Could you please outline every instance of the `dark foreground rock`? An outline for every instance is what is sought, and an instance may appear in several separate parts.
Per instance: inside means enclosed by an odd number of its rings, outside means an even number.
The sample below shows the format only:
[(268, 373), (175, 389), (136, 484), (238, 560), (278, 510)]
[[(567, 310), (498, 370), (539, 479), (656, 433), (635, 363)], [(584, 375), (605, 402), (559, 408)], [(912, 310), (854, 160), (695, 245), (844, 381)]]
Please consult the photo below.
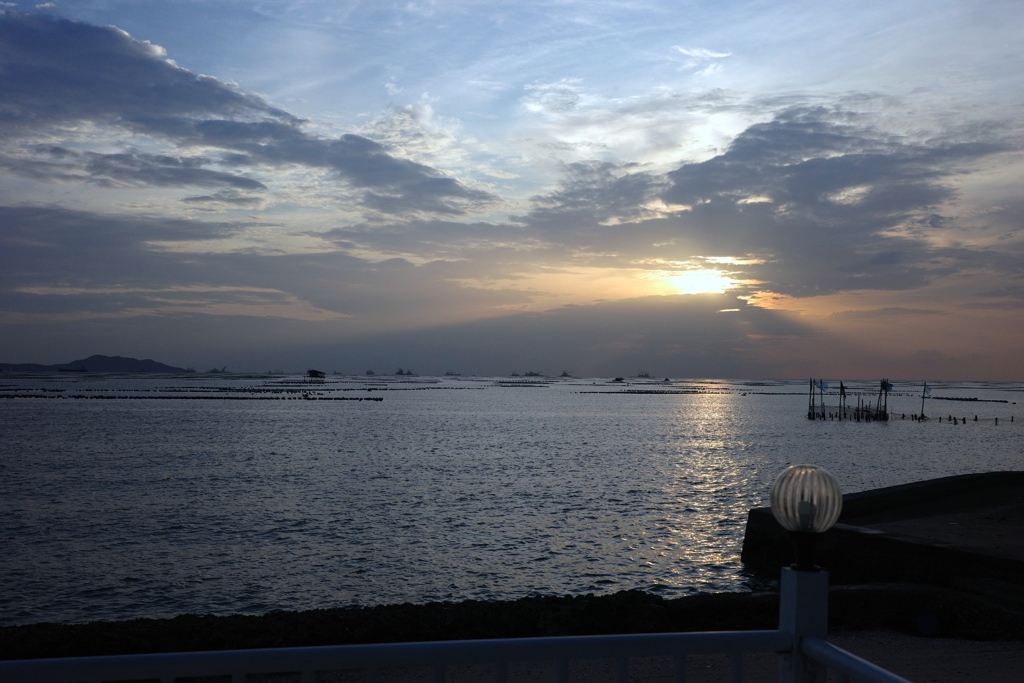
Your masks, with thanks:
[[(738, 593), (704, 594), (668, 600), (636, 590), (606, 596), (538, 597), (502, 602), (473, 601), (270, 613), (262, 616), (204, 616), (189, 614), (170, 619), (148, 619), (68, 625), (40, 624), (0, 628), (0, 659), (14, 659), (186, 651), (308, 646), (363, 643), (684, 631), (770, 629), (778, 624), (778, 595), (771, 593)], [(968, 594), (916, 586), (900, 585), (833, 589), (830, 598), (830, 630), (890, 629), (910, 634), (990, 640), (1024, 639), (1024, 621), (1021, 614)]]

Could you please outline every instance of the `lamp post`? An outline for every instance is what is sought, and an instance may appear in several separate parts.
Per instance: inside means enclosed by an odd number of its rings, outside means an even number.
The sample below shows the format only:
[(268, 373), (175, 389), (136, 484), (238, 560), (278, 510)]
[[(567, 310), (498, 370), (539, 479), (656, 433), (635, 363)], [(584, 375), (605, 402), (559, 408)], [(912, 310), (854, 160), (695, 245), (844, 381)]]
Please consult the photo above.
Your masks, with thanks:
[(770, 501), (773, 516), (792, 536), (796, 549), (796, 563), (791, 567), (785, 567), (781, 570), (779, 628), (793, 634), (794, 644), (792, 652), (780, 658), (779, 680), (789, 683), (825, 683), (826, 669), (803, 654), (799, 644), (805, 636), (827, 637), (828, 573), (815, 566), (813, 555), (817, 537), (835, 524), (842, 509), (842, 492), (836, 480), (825, 470), (817, 466), (804, 464), (789, 467), (777, 477), (771, 488)]
[(771, 487), (770, 500), (772, 514), (782, 527), (789, 531), (796, 548), (796, 563), (793, 567), (798, 571), (812, 571), (816, 569), (814, 562), (814, 550), (818, 536), (833, 526), (838, 519), (842, 508), (842, 492), (836, 480), (824, 469), (814, 465), (803, 464), (789, 467), (778, 476)]

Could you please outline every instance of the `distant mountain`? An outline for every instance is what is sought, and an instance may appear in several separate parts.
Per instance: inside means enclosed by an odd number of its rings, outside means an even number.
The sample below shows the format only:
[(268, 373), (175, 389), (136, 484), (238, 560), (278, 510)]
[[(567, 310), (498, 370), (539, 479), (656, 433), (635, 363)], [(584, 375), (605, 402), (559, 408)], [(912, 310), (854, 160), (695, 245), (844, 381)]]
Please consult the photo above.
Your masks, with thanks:
[(194, 370), (171, 366), (149, 359), (142, 360), (117, 356), (112, 357), (100, 355), (94, 355), (84, 359), (53, 365), (0, 363), (0, 370), (19, 372), (88, 372), (111, 373), (168, 373), (175, 374), (194, 372)]

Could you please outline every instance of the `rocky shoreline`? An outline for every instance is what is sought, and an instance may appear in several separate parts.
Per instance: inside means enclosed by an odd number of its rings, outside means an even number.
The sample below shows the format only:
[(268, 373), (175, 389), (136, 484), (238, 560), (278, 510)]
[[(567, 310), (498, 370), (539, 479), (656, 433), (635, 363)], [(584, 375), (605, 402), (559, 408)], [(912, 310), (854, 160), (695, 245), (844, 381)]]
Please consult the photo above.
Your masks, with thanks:
[[(146, 619), (78, 624), (40, 624), (0, 627), (0, 659), (15, 659), (371, 643), (682, 631), (769, 629), (777, 627), (778, 595), (770, 592), (701, 594), (668, 600), (641, 591), (625, 591), (606, 596), (532, 597), (500, 602), (469, 601), (270, 613), (262, 616), (207, 616), (188, 614), (169, 619)], [(843, 632), (882, 629), (913, 635), (981, 640), (1024, 640), (1024, 620), (1020, 611), (970, 594), (925, 586), (901, 585), (834, 587), (830, 593), (830, 630)]]

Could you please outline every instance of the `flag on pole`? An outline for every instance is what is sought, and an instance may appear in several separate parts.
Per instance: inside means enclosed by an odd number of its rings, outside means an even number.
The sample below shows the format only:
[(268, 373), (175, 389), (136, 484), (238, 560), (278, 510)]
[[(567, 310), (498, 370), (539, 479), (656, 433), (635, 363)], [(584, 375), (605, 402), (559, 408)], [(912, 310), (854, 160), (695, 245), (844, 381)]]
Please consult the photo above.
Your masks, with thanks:
[(883, 387), (886, 392), (888, 392), (893, 390), (893, 385), (886, 380), (883, 380)]
[(822, 390), (823, 391), (828, 391), (829, 387), (828, 383), (826, 381), (822, 380), (818, 380), (816, 384), (817, 384), (818, 388)]

